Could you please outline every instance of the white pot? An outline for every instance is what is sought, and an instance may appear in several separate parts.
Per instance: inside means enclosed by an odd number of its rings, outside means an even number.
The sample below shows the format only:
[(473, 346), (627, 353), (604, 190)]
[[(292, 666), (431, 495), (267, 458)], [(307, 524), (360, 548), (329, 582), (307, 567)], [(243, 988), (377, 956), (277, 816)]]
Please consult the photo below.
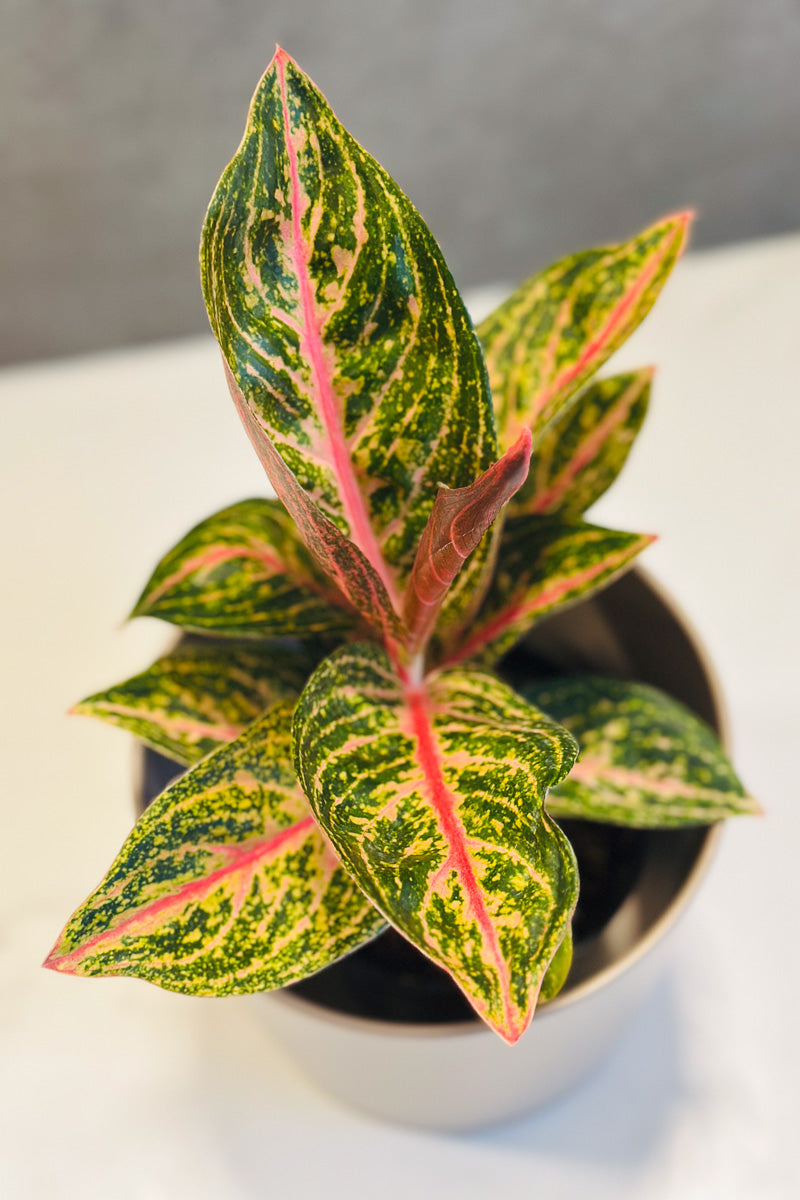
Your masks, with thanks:
[[(675, 924), (706, 870), (720, 834), (719, 827), (698, 836), (694, 853), (685, 843), (677, 872), (675, 860), (655, 849), (645, 865), (640, 882), (592, 945), (583, 962), (574, 965), (585, 977), (538, 1010), (529, 1029), (514, 1047), (509, 1047), (479, 1021), (419, 1026), (372, 1020), (333, 1011), (287, 991), (256, 996), (265, 1018), (287, 1051), (317, 1084), (348, 1104), (390, 1121), (439, 1129), (467, 1129), (508, 1120), (555, 1099), (588, 1073), (610, 1050), (640, 1004), (662, 974), (668, 958)], [(675, 891), (676, 875), (683, 877)]]
[[(644, 862), (637, 884), (600, 934), (577, 948), (567, 987), (553, 1002), (540, 1006), (527, 1033), (511, 1048), (478, 1021), (423, 1025), (371, 1019), (336, 1011), (288, 990), (254, 997), (281, 1043), (313, 1080), (345, 1103), (391, 1121), (440, 1129), (466, 1129), (504, 1121), (557, 1098), (589, 1072), (610, 1050), (666, 967), (676, 922), (705, 873), (721, 832), (717, 828), (664, 831), (648, 835)], [(722, 709), (712, 670), (674, 605), (637, 570), (587, 602), (548, 621), (529, 638), (529, 649), (566, 670), (590, 669), (647, 681), (672, 693), (710, 723), (724, 739)]]
[[(442, 1129), (466, 1129), (506, 1120), (553, 1099), (569, 1089), (607, 1053), (665, 967), (675, 924), (705, 873), (721, 830), (697, 828), (650, 833), (638, 882), (600, 934), (577, 946), (567, 986), (553, 1002), (540, 1006), (527, 1033), (511, 1048), (476, 1020), (422, 1025), (364, 1018), (337, 1011), (287, 990), (253, 997), (288, 1052), (321, 1087), (351, 1105), (396, 1122)], [(723, 712), (713, 672), (676, 606), (637, 568), (582, 604), (549, 618), (524, 640), (530, 654), (565, 672), (587, 670), (644, 681), (664, 689), (706, 720), (726, 742)], [(138, 789), (140, 809), (176, 775), (176, 765), (147, 750)]]

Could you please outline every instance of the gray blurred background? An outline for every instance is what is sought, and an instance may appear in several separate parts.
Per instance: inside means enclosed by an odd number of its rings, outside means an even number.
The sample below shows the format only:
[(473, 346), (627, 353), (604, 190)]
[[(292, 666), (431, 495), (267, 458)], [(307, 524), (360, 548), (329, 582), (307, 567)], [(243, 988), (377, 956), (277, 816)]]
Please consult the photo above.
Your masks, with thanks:
[(432, 226), (462, 288), (498, 279), (516, 280), (578, 245), (617, 240), (671, 208), (693, 205), (700, 211), (694, 245), (708, 245), (800, 228), (800, 5), (794, 0), (313, 0), (5, 0), (0, 63), (0, 274), (1, 284), (0, 360), (7, 362), (192, 333), (206, 328), (197, 269), (197, 243), (204, 210), (219, 174), (238, 144), (251, 92), (279, 41), (320, 86), (347, 127), (394, 175)]

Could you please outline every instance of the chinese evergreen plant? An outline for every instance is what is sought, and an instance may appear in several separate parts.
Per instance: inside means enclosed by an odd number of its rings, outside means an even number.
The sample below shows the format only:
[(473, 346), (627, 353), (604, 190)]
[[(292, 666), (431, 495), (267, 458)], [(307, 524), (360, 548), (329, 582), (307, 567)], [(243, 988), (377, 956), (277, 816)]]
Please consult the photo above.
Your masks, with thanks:
[(242, 144), (220, 180), (204, 223), (201, 252), (203, 292), (235, 405), (278, 499), (246, 499), (198, 524), (158, 565), (134, 611), (168, 620), (191, 634), (145, 672), (76, 706), (122, 727), (190, 769), (141, 816), (105, 879), (67, 923), (46, 965), (79, 975), (131, 974), (187, 994), (221, 995), (277, 988), (317, 971), (392, 925), (450, 973), (484, 1021), (511, 1043), (527, 1028), (538, 996), (554, 995), (568, 973), (578, 878), (573, 850), (557, 822), (561, 816), (655, 827), (707, 822), (755, 810), (708, 729), (672, 700), (643, 685), (575, 676), (532, 685), (520, 696), (492, 672), (499, 659), (540, 617), (589, 594), (626, 569), (652, 538), (588, 524), (582, 515), (617, 476), (646, 411), (651, 379), (649, 368), (590, 382), (592, 376), (649, 311), (682, 248), (688, 217), (668, 216), (626, 243), (571, 255), (524, 284), (475, 332), (433, 236), (395, 182), (342, 128), (324, 98), (280, 49), (255, 92)]

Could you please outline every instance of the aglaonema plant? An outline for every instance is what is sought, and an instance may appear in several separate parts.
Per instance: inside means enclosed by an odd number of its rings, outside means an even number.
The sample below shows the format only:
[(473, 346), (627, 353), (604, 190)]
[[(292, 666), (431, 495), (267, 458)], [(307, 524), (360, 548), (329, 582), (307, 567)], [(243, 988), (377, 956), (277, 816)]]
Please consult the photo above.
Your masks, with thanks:
[(450, 974), (491, 1028), (512, 1043), (525, 1031), (539, 995), (553, 996), (567, 975), (579, 881), (572, 847), (557, 823), (562, 816), (653, 827), (712, 821), (755, 810), (710, 732), (675, 702), (644, 685), (572, 676), (513, 690), (494, 671), (500, 659), (539, 618), (600, 588), (626, 569), (652, 538), (591, 525), (583, 514), (617, 476), (646, 411), (652, 373), (648, 368), (592, 382), (592, 376), (647, 314), (682, 250), (688, 215), (669, 216), (623, 244), (573, 254), (525, 283), (475, 331), (430, 230), (397, 185), (340, 125), (323, 96), (280, 49), (256, 89), (243, 139), (212, 197), (201, 238), (202, 283), (231, 395), (278, 499), (248, 499), (204, 520), (161, 560), (133, 612), (170, 621), (188, 635), (146, 672), (81, 702), (77, 709), (124, 727), (189, 769), (143, 813), (105, 878), (68, 922), (46, 965), (79, 975), (135, 975), (180, 992), (221, 995), (281, 987), (317, 971), (392, 925)]

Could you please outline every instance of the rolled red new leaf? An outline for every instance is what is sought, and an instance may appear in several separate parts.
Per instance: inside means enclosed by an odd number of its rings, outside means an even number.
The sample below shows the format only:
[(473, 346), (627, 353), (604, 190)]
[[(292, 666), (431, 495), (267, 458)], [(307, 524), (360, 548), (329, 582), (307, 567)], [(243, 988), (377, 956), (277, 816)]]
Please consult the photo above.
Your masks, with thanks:
[(440, 490), (420, 543), (405, 598), (404, 617), (408, 633), (410, 654), (419, 653), (424, 647), (434, 627), (443, 602), (450, 586), (469, 555), (473, 552), (504, 506), (523, 484), (527, 475), (530, 461), (532, 440), (529, 430), (523, 430), (514, 446), (472, 484), (465, 488)]

